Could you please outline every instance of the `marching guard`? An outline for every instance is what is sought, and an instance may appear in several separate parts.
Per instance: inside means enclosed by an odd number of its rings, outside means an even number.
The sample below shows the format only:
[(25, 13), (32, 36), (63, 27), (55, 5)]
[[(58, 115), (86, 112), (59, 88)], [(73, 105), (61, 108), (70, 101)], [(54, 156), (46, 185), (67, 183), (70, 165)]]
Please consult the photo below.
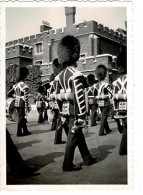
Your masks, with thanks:
[(75, 165), (73, 164), (74, 154), (76, 146), (78, 146), (81, 155), (84, 161), (84, 164), (88, 166), (96, 162), (95, 161), (95, 160), (91, 155), (88, 149), (82, 130), (82, 128), (86, 127), (87, 124), (86, 119), (86, 111), (84, 95), (84, 86), (83, 84), (84, 78), (83, 74), (76, 69), (77, 65), (76, 61), (78, 61), (80, 52), (80, 44), (77, 38), (73, 37), (74, 36), (67, 35), (61, 39), (58, 45), (58, 60), (61, 65), (63, 65), (64, 70), (58, 75), (56, 77), (57, 82), (58, 80), (57, 94), (57, 98), (60, 102), (60, 110), (61, 116), (67, 120), (68, 122), (69, 127), (69, 131), (67, 140), (66, 145), (63, 167), (62, 167), (64, 172), (69, 171), (76, 171), (81, 169), (81, 165)]
[[(54, 116), (53, 119), (51, 131), (53, 129), (57, 130), (55, 132), (55, 136), (54, 143), (56, 144), (60, 144), (65, 143), (62, 140), (62, 130), (64, 129), (67, 136), (68, 136), (68, 133), (69, 129), (68, 124), (65, 118), (62, 117), (59, 111), (59, 109), (60, 105), (58, 99), (57, 101), (56, 95), (58, 88), (58, 83), (55, 78), (52, 82), (50, 92), (50, 98), (53, 103)], [(53, 60), (53, 65), (54, 77), (56, 77), (56, 75), (57, 75), (62, 71), (63, 67), (58, 63), (58, 59), (57, 58)]]
[(88, 93), (88, 104), (89, 110), (88, 108), (89, 112), (88, 110), (89, 113), (91, 109), (91, 126), (95, 126), (97, 125), (96, 121), (97, 117), (97, 110), (98, 106), (96, 97), (98, 93), (97, 88), (96, 90), (95, 76), (93, 74), (89, 74), (87, 77), (87, 78), (89, 85), (87, 95)]
[(127, 55), (125, 51), (121, 51), (117, 56), (116, 64), (118, 72), (120, 76), (117, 80), (113, 82), (114, 90), (114, 94), (113, 98), (114, 102), (114, 117), (118, 125), (119, 131), (122, 135), (119, 152), (120, 155), (126, 155), (127, 153)]
[(15, 96), (15, 106), (17, 110), (18, 115), (17, 132), (17, 136), (26, 136), (31, 134), (28, 130), (27, 125), (27, 121), (26, 116), (29, 111), (30, 113), (31, 108), (29, 104), (28, 99), (29, 87), (25, 84), (24, 80), (25, 80), (29, 73), (28, 69), (25, 67), (19, 67), (16, 72), (16, 76), (17, 82), (10, 91), (9, 93), (11, 93), (13, 89)]
[(59, 110), (57, 102), (55, 98), (55, 96), (56, 84), (54, 80), (55, 76), (54, 74), (52, 80), (50, 83), (51, 87), (50, 88), (50, 107), (53, 113), (53, 118), (51, 127), (51, 131), (56, 130), (59, 113)]
[[(96, 86), (98, 90), (98, 95), (96, 97), (98, 101), (98, 105), (101, 110), (102, 114), (100, 127), (99, 134), (101, 136), (109, 134), (112, 131), (109, 126), (107, 121), (110, 109), (110, 100), (112, 97), (112, 89), (111, 85), (107, 82), (105, 80), (107, 73), (107, 69), (104, 65), (100, 64), (102, 65), (98, 65), (95, 71), (96, 76), (99, 82), (98, 82)], [(104, 131), (105, 129), (105, 133)]]

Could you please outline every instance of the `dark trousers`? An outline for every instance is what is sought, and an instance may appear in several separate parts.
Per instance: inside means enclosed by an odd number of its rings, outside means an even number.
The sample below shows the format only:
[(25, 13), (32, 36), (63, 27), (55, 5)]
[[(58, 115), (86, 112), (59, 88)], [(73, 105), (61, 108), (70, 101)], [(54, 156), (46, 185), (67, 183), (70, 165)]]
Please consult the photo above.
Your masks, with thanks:
[(123, 131), (120, 145), (119, 154), (122, 155), (126, 155), (127, 153), (127, 119), (123, 119)]
[(23, 160), (18, 151), (10, 136), (10, 135), (7, 129), (6, 130), (6, 160), (9, 167), (12, 171), (18, 174), (24, 173), (24, 171), (26, 171), (28, 167)]
[(117, 125), (119, 133), (122, 134), (123, 132), (123, 124), (121, 124), (119, 119), (114, 120), (117, 122)]
[(61, 117), (61, 116), (59, 113), (58, 121), (55, 133), (55, 138), (54, 143), (57, 144), (62, 142), (62, 130), (64, 129), (67, 136), (68, 136), (69, 128), (68, 124), (68, 120), (67, 117), (65, 122), (62, 122)]
[(97, 110), (98, 105), (96, 104), (92, 104), (94, 105), (90, 105), (91, 111), (91, 126), (94, 126), (96, 124)]
[(37, 108), (37, 110), (39, 114), (38, 119), (38, 123), (43, 123), (44, 121), (43, 115), (44, 109), (42, 108)]
[(58, 118), (59, 116), (59, 111), (60, 110), (57, 109), (53, 110), (54, 114), (51, 127), (51, 130), (56, 130)]
[(100, 107), (102, 114), (100, 127), (99, 134), (100, 135), (104, 134), (104, 128), (106, 133), (108, 133), (110, 130), (107, 119), (109, 114), (110, 108), (109, 106), (101, 108)]
[(69, 131), (67, 140), (66, 145), (64, 160), (63, 165), (63, 169), (68, 170), (70, 170), (72, 168), (73, 164), (74, 154), (76, 146), (78, 146), (80, 153), (85, 163), (88, 163), (92, 158), (88, 149), (87, 146), (84, 135), (83, 136), (82, 129), (81, 129), (76, 133), (72, 133), (71, 130), (73, 126), (75, 118), (71, 117), (69, 119)]
[(26, 134), (28, 131), (27, 126), (26, 122), (27, 124), (27, 121), (25, 117), (25, 108), (17, 108), (18, 117), (17, 130), (17, 135), (21, 135), (22, 134), (22, 130), (23, 130), (23, 134)]
[(48, 118), (47, 109), (49, 108), (45, 108), (44, 111), (44, 121), (48, 120)]

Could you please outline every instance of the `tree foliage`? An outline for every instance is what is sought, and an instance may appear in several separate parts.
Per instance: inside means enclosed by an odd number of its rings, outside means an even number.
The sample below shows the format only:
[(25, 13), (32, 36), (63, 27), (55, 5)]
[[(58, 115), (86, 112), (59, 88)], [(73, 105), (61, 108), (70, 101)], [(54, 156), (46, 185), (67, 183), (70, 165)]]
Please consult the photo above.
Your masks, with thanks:
[[(29, 89), (30, 93), (34, 95), (37, 91), (37, 88), (42, 84), (41, 79), (41, 75), (40, 66), (38, 65), (28, 65), (27, 67), (29, 71), (29, 75), (28, 76), (25, 80), (25, 82), (29, 87)], [(14, 64), (14, 65), (9, 66), (11, 67), (6, 68), (6, 92), (8, 92), (12, 86), (16, 83), (16, 71), (19, 66)]]

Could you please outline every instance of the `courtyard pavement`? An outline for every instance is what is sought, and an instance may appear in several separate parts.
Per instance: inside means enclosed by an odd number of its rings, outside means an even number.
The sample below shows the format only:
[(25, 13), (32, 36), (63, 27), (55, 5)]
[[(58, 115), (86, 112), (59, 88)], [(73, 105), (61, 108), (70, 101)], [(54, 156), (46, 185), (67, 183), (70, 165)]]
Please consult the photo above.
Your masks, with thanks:
[[(109, 118), (109, 125), (113, 132), (105, 136), (99, 136), (98, 134), (100, 122), (98, 122), (98, 125), (93, 127), (89, 127), (89, 132), (85, 135), (87, 144), (90, 152), (92, 156), (97, 158), (97, 162), (90, 166), (83, 166), (82, 170), (74, 172), (62, 172), (62, 166), (66, 144), (55, 145), (54, 142), (55, 131), (50, 131), (51, 124), (46, 121), (42, 124), (38, 124), (37, 121), (38, 115), (34, 106), (28, 116), (28, 129), (32, 134), (28, 136), (20, 137), (16, 137), (16, 122), (12, 122), (7, 120), (7, 127), (16, 146), (19, 152), (28, 165), (36, 166), (38, 174), (34, 177), (28, 178), (17, 177), (12, 174), (10, 169), (7, 166), (7, 184), (24, 184), (28, 185), (31, 184), (33, 185), (38, 184), (42, 185), (47, 184), (90, 184), (94, 185), (101, 184), (122, 184), (124, 185), (128, 183), (127, 166), (127, 155), (123, 156), (119, 156), (119, 149), (121, 138), (121, 133), (120, 135), (117, 129), (117, 126), (114, 120)], [(76, 147), (74, 159), (74, 165), (83, 162), (78, 149)], [(62, 140), (66, 142), (66, 136), (63, 130)]]

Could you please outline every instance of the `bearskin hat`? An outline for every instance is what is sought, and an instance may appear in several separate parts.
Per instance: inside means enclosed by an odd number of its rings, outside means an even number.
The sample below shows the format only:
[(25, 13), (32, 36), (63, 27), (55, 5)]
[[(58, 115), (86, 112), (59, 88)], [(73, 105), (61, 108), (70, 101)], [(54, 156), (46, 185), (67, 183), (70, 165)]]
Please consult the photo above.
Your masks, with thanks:
[(29, 71), (27, 67), (22, 67), (18, 68), (18, 66), (16, 72), (16, 76), (17, 82), (18, 82), (22, 80), (26, 79), (27, 75), (28, 77)]
[(95, 71), (96, 76), (99, 81), (100, 81), (104, 80), (107, 74), (107, 69), (105, 65), (101, 64), (99, 65), (98, 65)]
[(119, 74), (126, 73), (127, 71), (127, 52), (125, 51), (120, 51), (122, 52), (118, 53), (117, 57), (116, 64)]
[(55, 76), (61, 72), (63, 68), (61, 64), (59, 64), (58, 59), (57, 57), (56, 59), (54, 59), (52, 64), (54, 76)]
[(93, 85), (95, 82), (95, 75), (91, 74), (90, 73), (87, 77), (87, 80), (90, 85)]
[(68, 36), (63, 37), (60, 41), (58, 45), (58, 59), (59, 63), (63, 65), (63, 66), (67, 66), (71, 65), (77, 61), (78, 61), (80, 54), (80, 44), (79, 40), (75, 37), (70, 35), (66, 35)]

